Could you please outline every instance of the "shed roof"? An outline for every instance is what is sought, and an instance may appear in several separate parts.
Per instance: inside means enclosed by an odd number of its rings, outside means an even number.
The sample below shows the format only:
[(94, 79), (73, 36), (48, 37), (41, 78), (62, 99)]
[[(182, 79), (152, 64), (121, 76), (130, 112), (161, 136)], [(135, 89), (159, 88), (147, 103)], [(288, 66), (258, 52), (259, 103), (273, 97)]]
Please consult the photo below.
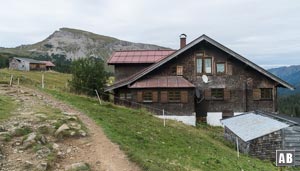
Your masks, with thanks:
[(288, 88), (292, 90), (296, 89), (292, 85), (288, 83), (276, 76), (262, 68), (244, 57), (240, 55), (216, 41), (209, 37), (203, 34), (203, 35), (194, 40), (188, 44), (184, 47), (174, 52), (157, 62), (151, 65), (145, 69), (135, 74), (127, 79), (126, 79), (111, 86), (106, 88), (105, 91), (109, 91), (126, 85), (130, 84), (151, 72), (168, 62), (197, 44), (203, 41), (205, 41), (216, 47), (229, 54), (234, 58), (244, 63), (250, 67), (264, 75), (272, 80), (273, 80), (278, 83), (279, 86), (287, 88)]
[(14, 57), (15, 59), (29, 62), (30, 63), (39, 63), (37, 64), (43, 63), (43, 62), (36, 60), (28, 58), (26, 58)]
[(46, 64), (46, 66), (54, 67), (55, 65), (50, 61), (41, 61), (41, 62)]
[(113, 53), (111, 57), (108, 61), (107, 63), (109, 64), (113, 64), (134, 63), (155, 63), (163, 59), (176, 51), (174, 50), (130, 50), (127, 51), (117, 51)]
[(136, 82), (132, 85), (128, 87), (130, 88), (194, 88), (195, 86), (187, 80), (181, 76), (161, 76), (159, 77), (155, 77), (143, 79)]
[(286, 123), (260, 114), (256, 114), (255, 112), (250, 112), (248, 113), (242, 114), (237, 116), (221, 120), (222, 124), (225, 126), (244, 141), (246, 142), (260, 137), (271, 133), (282, 129), (288, 127), (293, 124)]

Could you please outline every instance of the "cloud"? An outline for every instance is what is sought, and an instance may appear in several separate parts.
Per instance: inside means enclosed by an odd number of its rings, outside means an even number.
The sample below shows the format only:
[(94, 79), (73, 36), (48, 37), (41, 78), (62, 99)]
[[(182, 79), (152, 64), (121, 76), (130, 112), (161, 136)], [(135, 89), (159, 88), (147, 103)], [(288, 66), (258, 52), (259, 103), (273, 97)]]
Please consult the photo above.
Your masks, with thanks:
[(36, 0), (12, 0), (8, 1), (3, 1), (1, 5), (0, 16), (1, 23), (0, 32), (0, 46), (10, 47), (37, 42), (43, 40), (53, 32), (59, 28), (64, 27), (70, 27), (90, 31), (99, 34), (106, 35), (129, 41), (149, 43), (174, 48), (178, 48), (179, 44), (179, 35), (186, 32), (189, 42), (201, 35), (205, 34), (209, 36), (242, 55), (260, 64), (289, 64), (300, 63), (298, 57), (300, 53), (300, 4), (298, 1), (270, 0), (263, 1), (257, 0), (216, 0), (204, 1), (194, 0), (184, 1), (176, 0), (172, 1), (158, 0), (145, 1), (137, 0), (112, 0), (108, 1), (100, 0), (46, 0), (42, 1)]

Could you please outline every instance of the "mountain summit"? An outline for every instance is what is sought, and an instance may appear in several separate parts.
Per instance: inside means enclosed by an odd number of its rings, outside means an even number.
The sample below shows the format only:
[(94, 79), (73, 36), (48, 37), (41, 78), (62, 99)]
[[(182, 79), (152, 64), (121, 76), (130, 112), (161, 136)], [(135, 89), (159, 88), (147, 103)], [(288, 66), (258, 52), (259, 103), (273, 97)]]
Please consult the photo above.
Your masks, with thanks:
[(159, 46), (150, 44), (136, 43), (120, 40), (116, 38), (100, 35), (86, 31), (76, 29), (68, 28), (61, 28), (57, 31), (56, 31), (44, 40), (40, 42), (30, 45), (22, 45), (15, 48), (1, 48), (0, 51), (23, 55), (28, 56), (38, 56), (35, 54), (50, 55), (48, 56), (57, 55), (64, 55), (68, 59), (76, 59), (89, 56), (99, 57), (106, 61), (113, 51), (120, 50), (147, 50), (170, 49), (163, 47)]

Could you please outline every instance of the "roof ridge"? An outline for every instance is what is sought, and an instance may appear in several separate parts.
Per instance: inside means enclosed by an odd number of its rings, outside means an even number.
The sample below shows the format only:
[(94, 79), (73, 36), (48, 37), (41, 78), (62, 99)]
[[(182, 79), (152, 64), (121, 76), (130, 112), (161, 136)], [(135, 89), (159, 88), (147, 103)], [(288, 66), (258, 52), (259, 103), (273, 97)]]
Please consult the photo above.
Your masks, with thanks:
[(138, 49), (134, 50), (117, 50), (113, 52), (124, 52), (137, 51), (178, 51), (174, 49), (168, 49), (170, 50), (166, 49), (162, 49), (154, 50), (144, 49), (146, 50), (141, 49)]

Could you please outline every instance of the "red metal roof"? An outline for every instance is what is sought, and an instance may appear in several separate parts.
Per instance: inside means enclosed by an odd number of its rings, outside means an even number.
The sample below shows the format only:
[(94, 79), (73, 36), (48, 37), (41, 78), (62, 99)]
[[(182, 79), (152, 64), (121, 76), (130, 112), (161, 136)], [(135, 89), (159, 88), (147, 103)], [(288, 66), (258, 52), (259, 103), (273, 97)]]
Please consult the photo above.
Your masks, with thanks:
[(110, 59), (109, 59), (107, 63), (109, 64), (113, 64), (132, 63), (155, 63), (163, 59), (176, 51), (174, 50), (130, 50), (128, 51), (118, 51), (114, 52)]
[(45, 66), (54, 66), (52, 67), (56, 66), (50, 61), (40, 61), (45, 64), (47, 65)]
[(157, 77), (147, 78), (136, 82), (132, 84), (134, 85), (129, 86), (129, 88), (192, 88), (196, 86), (194, 85), (187, 80), (181, 76), (159, 76), (161, 77)]

